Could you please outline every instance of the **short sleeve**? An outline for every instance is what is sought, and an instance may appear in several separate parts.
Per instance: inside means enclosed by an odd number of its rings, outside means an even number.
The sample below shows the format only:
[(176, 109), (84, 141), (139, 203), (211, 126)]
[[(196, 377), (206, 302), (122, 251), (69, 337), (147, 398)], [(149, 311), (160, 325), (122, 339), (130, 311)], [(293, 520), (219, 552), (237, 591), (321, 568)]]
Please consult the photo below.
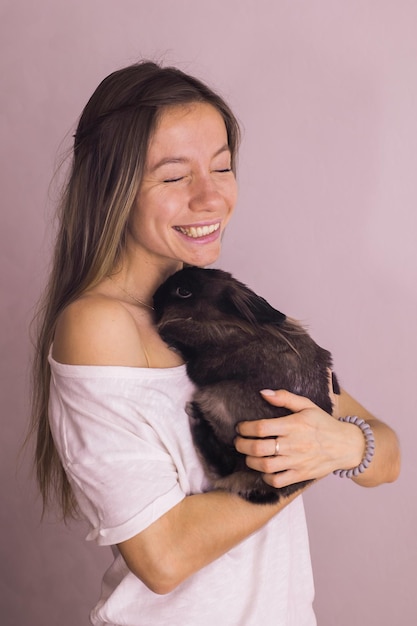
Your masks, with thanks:
[(187, 496), (187, 484), (180, 484), (179, 474), (187, 475), (187, 463), (195, 464), (196, 460), (192, 452), (192, 443), (188, 440), (188, 420), (184, 410), (184, 397), (179, 402), (168, 393), (169, 385), (140, 380), (137, 376), (111, 376), (113, 368), (108, 368), (105, 376), (61, 376), (55, 367), (52, 372), (50, 403), (50, 422), (54, 440), (81, 511), (92, 527), (87, 537), (103, 545), (114, 544), (130, 538), (144, 529)]

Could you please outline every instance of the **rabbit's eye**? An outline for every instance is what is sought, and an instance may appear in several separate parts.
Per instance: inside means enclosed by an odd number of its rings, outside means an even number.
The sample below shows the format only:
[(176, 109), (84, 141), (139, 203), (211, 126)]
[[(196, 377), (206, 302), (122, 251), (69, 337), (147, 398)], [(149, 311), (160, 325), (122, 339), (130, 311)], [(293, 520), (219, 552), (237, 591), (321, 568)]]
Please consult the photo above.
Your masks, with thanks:
[(179, 297), (184, 299), (192, 296), (192, 292), (191, 292), (184, 288), (180, 287), (179, 286), (176, 290), (176, 295)]

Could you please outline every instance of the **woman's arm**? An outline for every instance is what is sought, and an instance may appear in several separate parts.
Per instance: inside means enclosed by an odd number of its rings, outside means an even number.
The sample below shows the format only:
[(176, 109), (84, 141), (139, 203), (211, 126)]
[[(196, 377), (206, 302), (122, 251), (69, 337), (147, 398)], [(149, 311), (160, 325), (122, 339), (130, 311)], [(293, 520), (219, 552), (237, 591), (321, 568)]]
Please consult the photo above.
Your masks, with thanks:
[(265, 524), (300, 494), (301, 490), (297, 493), (282, 499), (276, 504), (263, 505), (250, 503), (236, 495), (221, 491), (214, 491), (187, 497), (142, 532), (130, 539), (119, 544), (118, 547), (130, 570), (154, 592), (160, 594), (169, 593), (187, 578), (227, 552)]
[[(188, 497), (140, 534), (120, 544), (119, 548), (129, 567), (147, 586), (157, 593), (168, 593), (189, 576), (216, 559), (260, 528), (279, 512), (301, 492), (280, 500), (277, 505), (254, 505), (236, 496), (219, 491)], [(236, 439), (236, 449), (248, 456), (247, 465), (264, 473), (264, 480), (277, 488), (304, 480), (321, 478), (337, 469), (354, 467), (362, 461), (364, 450), (364, 436), (357, 426), (338, 421), (317, 407), (308, 400), (285, 391), (278, 391), (263, 397), (276, 406), (284, 406), (293, 411), (292, 415), (282, 418), (243, 422), (239, 426), (240, 435)], [(338, 415), (355, 414), (361, 416), (373, 427), (376, 443), (376, 452), (370, 467), (354, 480), (365, 487), (395, 480), (399, 472), (400, 458), (397, 438), (392, 430), (374, 417), (344, 391), (338, 399)], [(276, 441), (269, 438), (279, 436), (281, 454), (274, 456)]]
[[(399, 443), (395, 432), (388, 426), (376, 418), (343, 389), (339, 401), (339, 416), (356, 415), (364, 419), (371, 427), (375, 437), (375, 453), (372, 462), (365, 472), (352, 479), (357, 483), (363, 486), (370, 487), (376, 486), (383, 483), (393, 482), (399, 477), (401, 463)], [(345, 425), (352, 427), (359, 431), (357, 427), (350, 424)]]
[[(292, 483), (313, 478), (321, 478), (337, 469), (350, 469), (360, 464), (363, 458), (365, 449), (365, 440), (361, 431), (357, 426), (339, 421), (320, 409), (309, 400), (286, 391), (281, 390), (263, 394), (266, 400), (276, 406), (288, 408), (293, 414), (282, 418), (242, 422), (238, 427), (239, 435), (236, 440), (236, 448), (247, 457), (248, 466), (265, 474), (263, 480), (276, 487), (282, 487)], [(338, 399), (337, 416), (358, 415), (368, 422), (375, 435), (375, 455), (370, 465), (364, 472), (354, 479), (358, 484), (369, 487), (396, 480), (400, 470), (400, 454), (398, 440), (393, 430), (370, 414), (366, 409), (343, 390)], [(268, 437), (279, 437), (279, 456), (272, 456), (275, 444)]]

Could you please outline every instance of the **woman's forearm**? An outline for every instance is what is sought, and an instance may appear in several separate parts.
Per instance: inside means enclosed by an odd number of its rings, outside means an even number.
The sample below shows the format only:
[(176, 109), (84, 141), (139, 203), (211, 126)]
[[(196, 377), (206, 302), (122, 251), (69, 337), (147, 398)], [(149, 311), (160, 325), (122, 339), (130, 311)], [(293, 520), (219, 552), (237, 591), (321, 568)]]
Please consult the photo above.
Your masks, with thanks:
[(302, 490), (288, 498), (283, 498), (276, 504), (252, 504), (236, 495), (221, 491), (214, 491), (207, 493), (188, 496), (145, 530), (134, 537), (121, 543), (118, 547), (130, 570), (154, 592), (160, 594), (168, 593), (191, 575), (226, 553), (264, 525), (300, 494)]
[[(394, 431), (384, 423), (378, 420), (359, 403), (346, 392), (343, 390), (339, 400), (339, 412), (340, 416), (357, 415), (362, 418), (371, 426), (375, 439), (375, 454), (367, 470), (353, 479), (357, 484), (367, 487), (372, 487), (385, 483), (395, 481), (398, 477), (400, 470), (400, 452), (398, 439)], [(358, 430), (356, 426), (349, 424), (346, 428)]]

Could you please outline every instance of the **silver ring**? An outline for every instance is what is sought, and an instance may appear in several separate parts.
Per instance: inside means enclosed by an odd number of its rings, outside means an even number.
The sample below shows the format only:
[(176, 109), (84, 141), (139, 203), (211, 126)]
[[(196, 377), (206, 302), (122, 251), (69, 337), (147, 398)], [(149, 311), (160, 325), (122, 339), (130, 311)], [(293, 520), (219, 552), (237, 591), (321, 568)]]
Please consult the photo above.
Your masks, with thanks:
[(279, 455), (279, 451), (280, 447), (279, 437), (276, 437), (275, 442), (275, 451), (274, 456), (278, 456)]

